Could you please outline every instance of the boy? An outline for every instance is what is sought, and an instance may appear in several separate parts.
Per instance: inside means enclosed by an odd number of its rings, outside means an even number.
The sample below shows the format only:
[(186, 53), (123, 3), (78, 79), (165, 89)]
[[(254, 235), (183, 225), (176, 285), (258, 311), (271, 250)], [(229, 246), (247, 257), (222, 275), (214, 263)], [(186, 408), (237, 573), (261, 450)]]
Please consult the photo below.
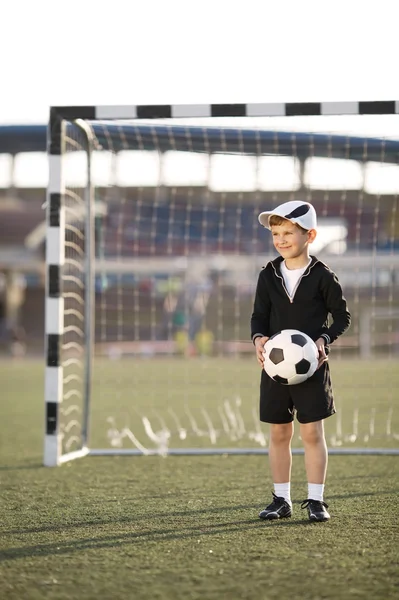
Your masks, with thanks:
[[(251, 337), (255, 346), (258, 363), (263, 367), (263, 347), (269, 337), (284, 329), (297, 329), (309, 335), (315, 342), (319, 352), (319, 366), (314, 375), (300, 385), (286, 386), (273, 381), (262, 368), (260, 392), (260, 420), (270, 423), (270, 436), (269, 459), (274, 485), (273, 502), (258, 515), (262, 519), (275, 519), (292, 516), (292, 509), (290, 490), (290, 481), (292, 460), (291, 443), (294, 430), (293, 423), (295, 412), (300, 425), (300, 434), (304, 445), (306, 470), (308, 482), (308, 499), (302, 503), (302, 508), (307, 508), (310, 521), (325, 521), (329, 519), (328, 506), (323, 500), (324, 486), (328, 459), (323, 420), (335, 413), (328, 359), (329, 345), (348, 329), (351, 318), (336, 275), (323, 263), (309, 253), (309, 247), (316, 237), (317, 221), (316, 212), (311, 204), (300, 201), (289, 201), (271, 211), (259, 214), (259, 223), (271, 230), (275, 247), (280, 256), (266, 265), (259, 275), (251, 321)], [(333, 324), (328, 325), (328, 314), (332, 314)]]

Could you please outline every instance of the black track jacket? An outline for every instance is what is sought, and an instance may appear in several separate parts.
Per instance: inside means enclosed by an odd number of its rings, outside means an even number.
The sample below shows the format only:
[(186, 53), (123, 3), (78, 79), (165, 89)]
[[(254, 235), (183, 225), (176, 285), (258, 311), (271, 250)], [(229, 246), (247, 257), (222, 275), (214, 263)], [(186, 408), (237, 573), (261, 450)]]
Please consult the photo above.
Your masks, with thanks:
[[(332, 343), (349, 328), (351, 318), (341, 287), (336, 275), (322, 262), (315, 257), (311, 256), (311, 262), (299, 281), (291, 299), (286, 289), (279, 265), (284, 259), (280, 256), (265, 266), (260, 273), (257, 285), (251, 322), (251, 337), (253, 341), (259, 336), (271, 336), (284, 329), (296, 329), (307, 334), (315, 341), (320, 337), (324, 337), (326, 344)], [(328, 319), (330, 313), (333, 321), (330, 327)]]

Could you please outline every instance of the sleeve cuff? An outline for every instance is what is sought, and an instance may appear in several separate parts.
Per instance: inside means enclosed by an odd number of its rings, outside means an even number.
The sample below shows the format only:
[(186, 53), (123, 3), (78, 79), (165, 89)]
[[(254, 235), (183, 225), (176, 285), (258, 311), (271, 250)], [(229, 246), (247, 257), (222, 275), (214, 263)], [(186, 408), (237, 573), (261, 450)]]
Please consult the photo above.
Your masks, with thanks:
[(328, 346), (331, 342), (331, 339), (328, 334), (324, 333), (319, 337), (322, 337), (325, 341)]
[(256, 338), (260, 337), (264, 337), (264, 334), (260, 333), (255, 333), (252, 337), (252, 341), (254, 345)]

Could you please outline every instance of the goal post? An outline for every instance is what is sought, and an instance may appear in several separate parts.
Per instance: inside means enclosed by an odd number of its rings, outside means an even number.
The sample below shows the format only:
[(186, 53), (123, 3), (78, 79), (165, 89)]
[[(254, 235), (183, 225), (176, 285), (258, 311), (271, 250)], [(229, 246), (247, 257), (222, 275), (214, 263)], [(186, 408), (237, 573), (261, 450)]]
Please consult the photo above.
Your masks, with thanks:
[[(336, 343), (334, 372), (338, 412), (328, 432), (330, 453), (399, 453), (399, 426), (393, 378), (399, 350), (398, 244), (399, 140), (351, 132), (348, 119), (383, 118), (399, 115), (399, 101), (370, 102), (131, 106), (80, 106), (51, 108), (48, 130), (49, 179), (46, 212), (45, 387), (45, 427), (44, 464), (51, 467), (84, 455), (267, 453), (268, 438), (257, 417), (258, 372), (247, 330), (257, 273), (274, 252), (257, 222), (258, 212), (296, 197), (316, 204), (325, 243), (314, 252), (334, 269), (350, 292), (348, 301), (356, 316), (351, 331)], [(307, 129), (303, 119), (326, 119), (325, 131)], [(343, 118), (341, 132), (329, 132), (328, 119)], [(290, 126), (297, 119), (302, 119), (299, 127)], [(299, 441), (293, 452), (302, 452)]]
[[(69, 216), (65, 194), (63, 158), (66, 152), (66, 121), (61, 119), (55, 124), (50, 121), (49, 132), (49, 181), (47, 201), (46, 261), (47, 267), (45, 317), (46, 353), (45, 390), (46, 412), (46, 422), (44, 456), (45, 465), (52, 466), (87, 454), (89, 411), (93, 345), (94, 235), (93, 222), (94, 199), (91, 178), (91, 131), (84, 120), (74, 119), (75, 128), (80, 134), (80, 145), (86, 157), (85, 166), (87, 180), (77, 209)], [(80, 389), (74, 393), (82, 401), (80, 447), (70, 452), (65, 452), (62, 446), (63, 433), (60, 429), (60, 408), (64, 398), (64, 363), (62, 353), (68, 329), (77, 334), (86, 350), (82, 361), (80, 374), (73, 374), (69, 377), (77, 382)], [(74, 279), (84, 291), (80, 299), (79, 309), (66, 307), (70, 299), (77, 296), (73, 292), (67, 291), (65, 283)], [(66, 232), (76, 230), (76, 226), (71, 223), (74, 218), (84, 226), (79, 236), (80, 246), (75, 242), (67, 242)], [(66, 250), (68, 246), (75, 248), (75, 258), (68, 261), (72, 268), (66, 269)], [(73, 313), (78, 324), (65, 327), (66, 315)], [(70, 342), (68, 352), (72, 354), (71, 348), (78, 349), (76, 342)], [(76, 364), (77, 358), (70, 356), (68, 362)]]

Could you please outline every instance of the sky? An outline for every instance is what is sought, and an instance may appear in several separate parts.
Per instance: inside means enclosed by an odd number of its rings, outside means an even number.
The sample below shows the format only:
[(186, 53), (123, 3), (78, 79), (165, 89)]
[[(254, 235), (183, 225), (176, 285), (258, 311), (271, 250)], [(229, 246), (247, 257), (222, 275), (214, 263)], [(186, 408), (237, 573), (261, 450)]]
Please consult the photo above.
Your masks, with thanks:
[[(70, 0), (58, 11), (56, 2), (48, 0), (4, 0), (1, 10), (0, 63), (0, 124), (46, 123), (50, 105), (149, 104), (183, 104), (324, 101), (399, 100), (399, 81), (397, 65), (397, 0), (335, 0), (329, 3), (318, 0), (246, 0), (240, 3), (229, 0), (111, 0)], [(399, 116), (386, 125), (386, 135), (399, 138)]]

